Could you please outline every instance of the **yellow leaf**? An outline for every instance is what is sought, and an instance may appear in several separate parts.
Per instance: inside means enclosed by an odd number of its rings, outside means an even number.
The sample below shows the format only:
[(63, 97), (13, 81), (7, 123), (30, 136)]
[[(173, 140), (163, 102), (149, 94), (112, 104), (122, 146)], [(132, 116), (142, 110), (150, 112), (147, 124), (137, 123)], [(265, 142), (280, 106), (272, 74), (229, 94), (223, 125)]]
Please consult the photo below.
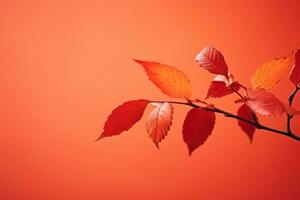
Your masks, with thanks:
[(191, 87), (190, 82), (185, 74), (182, 72), (173, 67), (155, 62), (150, 62), (146, 61), (134, 60), (138, 63), (143, 66), (149, 78), (162, 92), (171, 97), (182, 98), (190, 98), (191, 96)]
[(271, 59), (266, 62), (259, 68), (256, 71), (251, 77), (251, 81), (253, 88), (269, 89), (273, 87), (280, 81), (283, 76), (287, 71), (289, 69), (292, 62), (292, 55), (291, 55), (287, 57), (277, 58)]

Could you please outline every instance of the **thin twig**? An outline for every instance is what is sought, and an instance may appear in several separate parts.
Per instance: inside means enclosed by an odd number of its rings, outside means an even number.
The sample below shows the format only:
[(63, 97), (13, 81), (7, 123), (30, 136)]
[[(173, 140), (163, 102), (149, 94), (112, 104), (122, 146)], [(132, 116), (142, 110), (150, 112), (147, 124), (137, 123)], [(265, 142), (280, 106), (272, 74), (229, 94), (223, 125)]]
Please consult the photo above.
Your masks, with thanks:
[(248, 95), (248, 90), (245, 86), (240, 83), (239, 82), (240, 87), (242, 87), (245, 91), (247, 97)]
[[(232, 86), (231, 84), (230, 86), (229, 86), (232, 91), (238, 95), (241, 99), (242, 100), (245, 98), (237, 91), (239, 90), (235, 90)], [(238, 84), (241, 86), (239, 83)]]

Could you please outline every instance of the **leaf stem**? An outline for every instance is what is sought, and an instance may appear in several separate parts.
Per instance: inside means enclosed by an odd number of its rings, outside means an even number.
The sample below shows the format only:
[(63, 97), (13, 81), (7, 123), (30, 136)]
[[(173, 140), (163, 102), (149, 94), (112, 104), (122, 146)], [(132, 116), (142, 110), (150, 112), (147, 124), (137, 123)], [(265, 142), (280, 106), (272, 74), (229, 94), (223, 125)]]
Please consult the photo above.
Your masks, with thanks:
[[(230, 86), (229, 86), (232, 91), (238, 95), (241, 99), (242, 100), (245, 98), (238, 92), (240, 91), (235, 90), (232, 86), (231, 84)], [(239, 83), (238, 84), (242, 87)]]
[(245, 91), (247, 98), (248, 96), (248, 90), (247, 89), (243, 84), (239, 83), (240, 87), (242, 87)]
[[(288, 131), (284, 131), (272, 128), (261, 124), (257, 121), (251, 121), (236, 115), (223, 110), (215, 107), (202, 107), (196, 104), (191, 101), (184, 102), (170, 101), (151, 101), (157, 103), (162, 103), (166, 102), (170, 103), (183, 105), (190, 106), (194, 108), (201, 108), (206, 110), (212, 112), (218, 113), (223, 115), (226, 117), (236, 119), (252, 125), (256, 127), (258, 129), (265, 130), (271, 132), (277, 133), (291, 138), (295, 140), (300, 141), (300, 137)], [(299, 87), (297, 91), (300, 90), (300, 88)]]

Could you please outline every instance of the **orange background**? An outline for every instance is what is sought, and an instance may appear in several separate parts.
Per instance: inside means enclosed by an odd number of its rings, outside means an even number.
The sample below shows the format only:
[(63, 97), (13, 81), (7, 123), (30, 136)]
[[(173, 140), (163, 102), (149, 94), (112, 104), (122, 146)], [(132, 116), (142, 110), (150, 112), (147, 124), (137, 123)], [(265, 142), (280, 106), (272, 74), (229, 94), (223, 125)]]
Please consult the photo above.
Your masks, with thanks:
[[(257, 131), (252, 146), (235, 121), (218, 115), (215, 130), (207, 142), (190, 157), (182, 139), (181, 126), (188, 108), (181, 106), (175, 106), (174, 124), (158, 151), (145, 132), (145, 117), (129, 131), (117, 137), (108, 138), (94, 142), (100, 133), (106, 118), (115, 107), (125, 101), (140, 98), (163, 100), (169, 98), (161, 93), (147, 78), (142, 68), (131, 60), (134, 58), (157, 61), (175, 66), (189, 75), (193, 88), (193, 97), (204, 98), (210, 81), (214, 76), (196, 66), (194, 59), (199, 50), (208, 45), (216, 46), (224, 55), (232, 73), (245, 85), (250, 85), (250, 75), (265, 59), (286, 55), (300, 47), (300, 1), (172, 1), (86, 1), (39, 1), (2, 0), (0, 4), (0, 89), (1, 93), (0, 106), (0, 199), (7, 200), (123, 199), (300, 199), (300, 143), (286, 137), (263, 131)], [(271, 91), (285, 101), (293, 87), (287, 77)], [(237, 98), (233, 95), (222, 99), (209, 101), (235, 113), (237, 106), (231, 102)], [(285, 129), (285, 118), (260, 119), (269, 125)], [(294, 119), (294, 128), (300, 134), (299, 117)], [(299, 94), (294, 105), (300, 107)]]

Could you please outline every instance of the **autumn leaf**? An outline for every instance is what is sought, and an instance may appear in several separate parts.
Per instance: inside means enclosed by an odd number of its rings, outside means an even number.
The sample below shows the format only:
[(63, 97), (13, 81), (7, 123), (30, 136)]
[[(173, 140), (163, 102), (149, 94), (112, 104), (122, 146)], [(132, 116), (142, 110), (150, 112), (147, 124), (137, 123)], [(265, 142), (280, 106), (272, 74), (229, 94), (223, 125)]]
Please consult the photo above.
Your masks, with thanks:
[(251, 77), (251, 81), (253, 88), (269, 89), (273, 87), (281, 80), (284, 75), (288, 70), (291, 64), (292, 60), (292, 56), (287, 56), (289, 57), (276, 58), (269, 60), (266, 62), (259, 68), (256, 71)]
[(129, 129), (137, 122), (140, 120), (143, 115), (145, 109), (149, 102), (148, 100), (141, 99), (139, 100), (134, 100), (126, 102), (114, 109), (109, 117), (105, 123), (103, 132), (97, 140), (99, 140), (105, 137), (107, 137), (115, 135), (119, 135), (120, 133)]
[(189, 155), (191, 155), (195, 149), (196, 149), (201, 145), (204, 143), (211, 133), (214, 127), (215, 121), (215, 113), (213, 112), (208, 111), (202, 108), (192, 108), (188, 113), (184, 121), (183, 128), (183, 137), (184, 141), (187, 145), (189, 150)]
[(216, 98), (222, 97), (230, 94), (234, 92), (234, 91), (238, 91), (240, 88), (240, 86), (238, 82), (233, 82), (231, 85), (227, 86), (226, 87), (226, 83), (219, 81), (212, 81), (209, 87), (208, 93), (206, 97), (206, 99), (211, 97)]
[(223, 56), (220, 51), (219, 51), (213, 47), (206, 47), (196, 56), (196, 60), (199, 65), (210, 72), (216, 74), (221, 74), (225, 76), (227, 76), (228, 72), (228, 67)]
[(158, 148), (159, 148), (158, 144), (164, 139), (168, 132), (172, 124), (173, 114), (173, 108), (171, 104), (167, 102), (163, 103), (158, 103), (147, 119), (146, 123), (147, 131), (152, 140)]
[(209, 87), (208, 92), (206, 98), (207, 99), (211, 97), (215, 98), (222, 97), (231, 93), (224, 82), (218, 81), (212, 81)]
[(209, 87), (206, 99), (211, 97), (216, 98), (222, 97), (230, 94), (234, 92), (234, 91), (238, 91), (240, 88), (240, 84), (236, 81), (234, 81), (234, 78), (232, 74), (228, 72), (228, 76), (221, 75), (217, 75), (211, 83)]
[[(253, 112), (246, 104), (243, 104), (238, 110), (237, 115), (240, 117), (253, 122), (257, 121), (256, 115)], [(241, 120), (238, 120), (238, 124), (245, 133), (246, 133), (250, 140), (250, 142), (252, 142), (254, 133), (256, 128), (252, 125)]]
[(290, 115), (296, 115), (300, 112), (298, 111), (297, 110), (297, 109), (292, 106), (293, 105), (290, 105), (283, 103), (283, 105), (285, 108), (286, 113)]
[(256, 113), (266, 116), (271, 116), (280, 115), (287, 111), (285, 107), (280, 100), (276, 98), (273, 94), (262, 89), (249, 89), (247, 90), (248, 96), (248, 100), (247, 98), (246, 105), (248, 106)]
[(233, 93), (231, 92), (238, 91), (240, 89), (241, 85), (236, 81), (232, 83), (232, 84), (228, 86), (226, 86), (230, 88), (230, 92)]
[(171, 97), (180, 98), (190, 98), (191, 96), (191, 87), (190, 82), (185, 74), (177, 69), (173, 67), (155, 62), (150, 62), (146, 61), (134, 60), (138, 63), (143, 66), (150, 80), (159, 88), (160, 88), (163, 93)]
[(297, 86), (299, 86), (300, 82), (300, 49), (298, 49), (295, 55), (295, 64), (292, 69), (289, 76), (291, 81)]

